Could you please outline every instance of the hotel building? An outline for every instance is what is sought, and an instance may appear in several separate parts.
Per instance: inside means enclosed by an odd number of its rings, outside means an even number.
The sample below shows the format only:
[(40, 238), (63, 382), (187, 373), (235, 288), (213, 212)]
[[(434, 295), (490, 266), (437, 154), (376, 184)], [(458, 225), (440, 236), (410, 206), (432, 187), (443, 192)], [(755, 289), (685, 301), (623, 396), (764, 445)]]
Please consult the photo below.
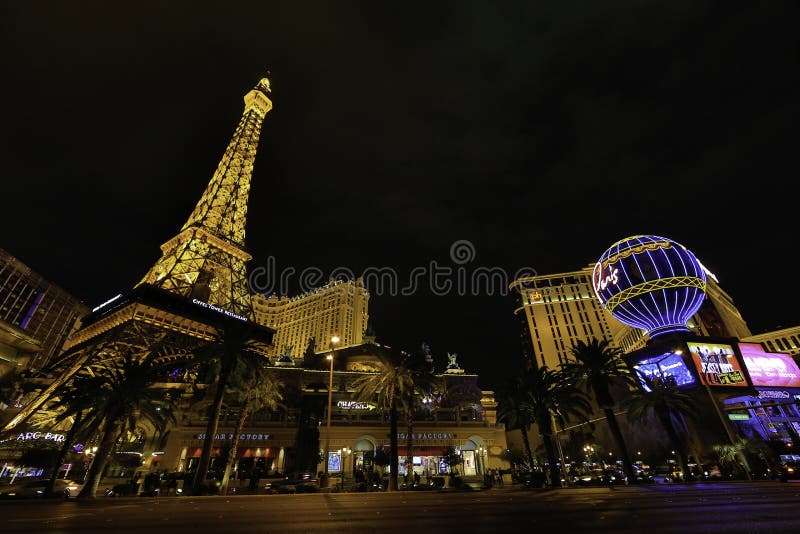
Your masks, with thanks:
[(11, 369), (43, 368), (60, 350), (66, 338), (77, 326), (80, 318), (88, 313), (89, 309), (76, 298), (33, 271), (19, 260), (4, 250), (0, 248), (0, 376)]
[[(412, 453), (415, 473), (433, 475), (446, 471), (442, 456), (449, 445), (461, 453), (463, 460), (459, 472), (466, 476), (481, 475), (488, 469), (509, 467), (501, 457), (507, 446), (504, 425), (497, 422), (494, 392), (480, 390), (477, 384), (478, 376), (464, 371), (455, 364), (435, 370), (436, 376), (445, 383), (448, 394), (438, 395), (419, 403), (414, 415)], [(271, 369), (284, 383), (284, 399), (278, 412), (255, 412), (247, 421), (241, 434), (236, 475), (247, 480), (254, 471), (264, 475), (297, 469), (298, 444), (309, 442), (308, 436), (323, 449), (325, 441), (329, 376), (329, 364), (324, 355), (307, 355), (302, 361), (298, 359), (290, 366), (272, 365)], [(375, 370), (377, 361), (400, 357), (400, 353), (385, 345), (370, 341), (364, 344), (338, 349), (334, 351), (329, 471), (333, 474), (340, 473), (350, 480), (359, 472), (373, 472), (375, 454), (380, 450), (389, 451), (389, 416), (371, 403), (356, 400), (354, 384), (357, 379)], [(155, 456), (148, 450), (141, 450), (152, 468), (191, 472), (200, 455), (207, 421), (205, 405), (193, 405), (186, 402), (163, 449)], [(220, 420), (211, 471), (221, 468), (225, 449), (230, 443), (237, 418), (237, 407)], [(398, 425), (399, 473), (406, 473), (406, 419), (401, 418)], [(158, 386), (171, 389), (191, 386), (179, 380)], [(324, 471), (324, 464), (319, 464), (318, 472)]]
[[(535, 365), (556, 369), (570, 358), (571, 347), (579, 340), (586, 342), (594, 338), (607, 341), (627, 352), (643, 347), (648, 340), (643, 331), (623, 324), (604, 310), (595, 296), (592, 285), (592, 271), (594, 266), (590, 265), (578, 271), (521, 278), (511, 283), (509, 288), (517, 294), (517, 306), (514, 312), (521, 324), (521, 340), (525, 352)], [(696, 335), (745, 337), (752, 335), (730, 296), (720, 287), (713, 275), (708, 272), (707, 297), (699, 311), (689, 320), (689, 327)]]
[(369, 294), (365, 287), (362, 278), (354, 280), (333, 280), (321, 287), (293, 297), (252, 295), (255, 322), (275, 330), (270, 356), (281, 356), (289, 349), (293, 357), (301, 356), (308, 347), (310, 340), (314, 339), (314, 353), (330, 350), (329, 341), (334, 335), (340, 338), (339, 347), (359, 345), (364, 341), (364, 334), (367, 328)]

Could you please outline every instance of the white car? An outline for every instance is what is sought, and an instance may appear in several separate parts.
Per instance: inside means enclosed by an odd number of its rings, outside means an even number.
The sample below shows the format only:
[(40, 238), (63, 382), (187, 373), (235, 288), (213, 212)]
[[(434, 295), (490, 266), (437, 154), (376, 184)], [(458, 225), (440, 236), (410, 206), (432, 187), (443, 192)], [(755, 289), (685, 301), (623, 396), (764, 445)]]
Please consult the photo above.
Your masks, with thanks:
[[(18, 479), (11, 484), (0, 486), (0, 498), (6, 499), (21, 498), (43, 498), (49, 481), (48, 479), (38, 479), (32, 480)], [(83, 485), (68, 479), (56, 479), (54, 490), (54, 495), (69, 498), (73, 498), (77, 497)]]

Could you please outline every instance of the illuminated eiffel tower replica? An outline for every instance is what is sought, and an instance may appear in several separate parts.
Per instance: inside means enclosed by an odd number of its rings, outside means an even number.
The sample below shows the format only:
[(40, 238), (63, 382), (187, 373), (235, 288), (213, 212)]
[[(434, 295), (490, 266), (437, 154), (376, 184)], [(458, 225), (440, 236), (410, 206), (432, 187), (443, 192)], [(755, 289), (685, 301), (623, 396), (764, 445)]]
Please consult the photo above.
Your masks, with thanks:
[(56, 389), (83, 367), (97, 365), (121, 355), (153, 354), (178, 360), (189, 356), (199, 347), (221, 339), (229, 328), (247, 328), (249, 337), (265, 348), (272, 342), (273, 330), (254, 323), (246, 267), (251, 255), (245, 250), (245, 227), (250, 183), (263, 120), (272, 107), (269, 78), (264, 77), (244, 96), (245, 109), (233, 136), (216, 170), (200, 200), (179, 233), (161, 246), (162, 256), (130, 292), (118, 295), (97, 307), (83, 319), (81, 328), (66, 340), (64, 351), (50, 371), (57, 376), (53, 383), (9, 421), (2, 430), (9, 431), (38, 410), (51, 396)]

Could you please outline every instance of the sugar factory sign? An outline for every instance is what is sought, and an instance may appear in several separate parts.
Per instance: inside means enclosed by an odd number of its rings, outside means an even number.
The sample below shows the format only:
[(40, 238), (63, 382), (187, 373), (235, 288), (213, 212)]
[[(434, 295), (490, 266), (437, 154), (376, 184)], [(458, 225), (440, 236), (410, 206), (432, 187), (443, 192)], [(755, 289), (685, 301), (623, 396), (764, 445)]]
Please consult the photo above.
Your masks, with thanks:
[[(239, 435), (239, 441), (252, 441), (267, 440), (271, 438), (271, 435), (267, 434), (255, 434), (243, 433)], [(223, 433), (219, 434), (214, 434), (214, 440), (233, 440), (235, 434), (231, 433), (229, 434)], [(206, 433), (196, 434), (196, 439), (201, 440), (206, 440)]]
[[(455, 438), (455, 434), (451, 433), (415, 433), (411, 435), (413, 440), (420, 441), (421, 440), (447, 439), (451, 439)], [(405, 433), (398, 433), (398, 440), (406, 440), (407, 434)]]
[(375, 409), (375, 405), (370, 403), (364, 402), (342, 400), (337, 402), (337, 407), (340, 408), (350, 410), (371, 410)]
[(38, 440), (49, 441), (60, 443), (65, 441), (65, 435), (56, 433), (44, 432), (28, 432), (24, 433), (21, 433), (17, 436), (16, 441), (24, 442), (27, 441), (34, 441)]

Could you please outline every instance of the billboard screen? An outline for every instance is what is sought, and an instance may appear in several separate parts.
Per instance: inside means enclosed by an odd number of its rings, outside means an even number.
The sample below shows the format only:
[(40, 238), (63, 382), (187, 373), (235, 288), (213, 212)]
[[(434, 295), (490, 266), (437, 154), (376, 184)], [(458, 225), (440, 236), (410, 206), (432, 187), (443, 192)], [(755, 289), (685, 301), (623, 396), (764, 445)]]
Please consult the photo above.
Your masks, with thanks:
[(688, 347), (700, 379), (703, 384), (711, 386), (724, 386), (747, 387), (748, 384), (743, 371), (731, 345), (720, 343), (705, 343), (689, 342)]
[(646, 383), (645, 378), (658, 377), (672, 381), (679, 387), (684, 387), (696, 385), (696, 380), (691, 371), (680, 355), (670, 352), (668, 352), (657, 356), (643, 359), (633, 365), (642, 386), (645, 391), (649, 392), (650, 390)]
[(341, 470), (341, 457), (339, 452), (329, 452), (328, 457), (328, 472), (337, 472)]
[(797, 364), (789, 354), (765, 352), (759, 343), (738, 343), (745, 365), (754, 386), (791, 387), (800, 387), (800, 370)]

